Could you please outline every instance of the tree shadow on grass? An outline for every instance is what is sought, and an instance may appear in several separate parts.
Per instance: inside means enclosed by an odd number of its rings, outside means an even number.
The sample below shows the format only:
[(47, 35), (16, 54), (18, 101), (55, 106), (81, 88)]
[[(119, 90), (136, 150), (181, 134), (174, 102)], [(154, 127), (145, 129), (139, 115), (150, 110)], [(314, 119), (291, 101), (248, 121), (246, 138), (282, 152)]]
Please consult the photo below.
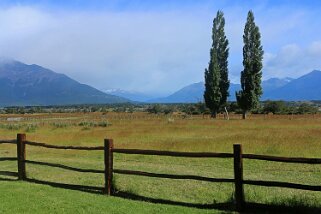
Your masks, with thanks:
[[(65, 189), (75, 190), (89, 193), (102, 194), (103, 189), (102, 187), (90, 186), (81, 185), (69, 184), (60, 183), (47, 181), (36, 179), (30, 178), (26, 178), (24, 181), (31, 183), (37, 184), (46, 185), (53, 187)], [(0, 181), (19, 181), (17, 172), (5, 171), (0, 171)]]
[(5, 176), (16, 177), (17, 178), (18, 177), (18, 173), (17, 172), (7, 171), (0, 171), (0, 176)]
[[(227, 202), (223, 203), (204, 204), (198, 203), (191, 203), (175, 201), (164, 199), (160, 199), (143, 196), (128, 192), (115, 190), (113, 196), (132, 200), (139, 201), (143, 201), (151, 203), (160, 204), (172, 205), (179, 206), (202, 209), (208, 209), (218, 210), (222, 213), (231, 213), (235, 212), (235, 205), (232, 198)], [(298, 203), (292, 203), (292, 205), (290, 200), (290, 203), (286, 205), (284, 204), (269, 204), (251, 203), (247, 202), (244, 211), (241, 213), (251, 213), (255, 214), (266, 213), (316, 213), (321, 213), (321, 207), (313, 207)], [(32, 183), (51, 186), (52, 187), (73, 190), (89, 193), (98, 194), (103, 194), (103, 188), (101, 187), (78, 185), (72, 184), (68, 184), (46, 181), (31, 178), (27, 178), (25, 181)], [(16, 172), (4, 171), (0, 171), (0, 181), (18, 181), (18, 177)]]
[(4, 178), (0, 177), (0, 181), (18, 181), (18, 179), (16, 178)]
[(18, 174), (17, 172), (7, 171), (0, 171), (0, 181), (17, 181), (18, 179)]
[(74, 190), (85, 192), (89, 193), (102, 194), (103, 188), (94, 186), (90, 186), (80, 185), (70, 184), (60, 183), (48, 181), (41, 180), (29, 178), (28, 177), (25, 181), (36, 184), (47, 185), (53, 187), (65, 189)]
[[(159, 199), (143, 196), (128, 192), (122, 191), (115, 191), (114, 196), (132, 200), (149, 202), (150, 203), (162, 204), (180, 206), (193, 208), (204, 209), (208, 209), (218, 210), (222, 213), (234, 213), (236, 206), (232, 197), (228, 202), (222, 203), (205, 204), (197, 203), (193, 203), (181, 202), (163, 199)], [(269, 213), (273, 214), (278, 213), (287, 213), (291, 214), (296, 213), (316, 213), (321, 214), (321, 207), (314, 207), (299, 203), (291, 201), (291, 198), (288, 204), (270, 204), (250, 203), (246, 203), (243, 213), (247, 213), (258, 214), (265, 213), (265, 214)]]
[(246, 207), (244, 212), (242, 213), (251, 213), (255, 214), (266, 213), (290, 213), (288, 214), (299, 213), (320, 214), (321, 212), (321, 208), (319, 207), (313, 207), (302, 204), (287, 205), (281, 204), (270, 204), (250, 203), (246, 203)]

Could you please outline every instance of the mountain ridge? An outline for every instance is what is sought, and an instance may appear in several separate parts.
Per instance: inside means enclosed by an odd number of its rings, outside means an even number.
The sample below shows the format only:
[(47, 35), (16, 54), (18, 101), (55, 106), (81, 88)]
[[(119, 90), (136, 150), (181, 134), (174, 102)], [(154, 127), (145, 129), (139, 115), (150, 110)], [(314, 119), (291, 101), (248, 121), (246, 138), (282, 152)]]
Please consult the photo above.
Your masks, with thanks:
[(157, 98), (157, 96), (140, 92), (134, 91), (128, 91), (120, 89), (102, 89), (101, 91), (105, 92), (105, 93), (117, 96), (123, 97), (130, 100), (137, 102), (145, 102), (151, 99), (153, 99)]
[(265, 95), (266, 100), (267, 99), (282, 99), (288, 101), (292, 101), (315, 100), (321, 100), (321, 71), (319, 70), (313, 70), (313, 71), (298, 78), (293, 80), (287, 84), (277, 90), (270, 91), (270, 92)]
[(0, 60), (0, 106), (7, 106), (40, 105), (58, 105), (81, 104), (99, 104), (108, 103), (129, 102), (129, 100), (121, 97), (106, 94), (92, 87), (85, 84), (82, 84), (64, 74), (57, 73), (51, 70), (35, 64), (28, 65), (18, 61), (13, 60), (9, 61)]
[[(152, 95), (145, 94), (140, 92), (132, 92), (118, 89), (116, 90), (105, 90), (108, 94), (85, 84), (82, 84), (64, 74), (57, 73), (51, 70), (35, 64), (28, 65), (15, 60), (9, 60), (0, 58), (0, 106), (44, 105), (94, 104), (115, 103), (129, 102), (133, 100), (140, 102), (155, 103), (193, 103), (203, 101), (204, 86), (203, 82), (194, 83), (186, 86), (166, 97), (156, 98)], [(271, 78), (262, 82), (263, 92), (261, 100), (278, 100), (293, 101), (316, 100), (321, 100), (321, 71), (317, 70), (312, 71), (296, 79), (290, 78)], [(240, 84), (230, 83), (230, 94), (229, 101), (235, 101), (235, 92), (241, 89)]]
[[(288, 77), (280, 79), (281, 78), (271, 78), (262, 82), (263, 94), (260, 100), (278, 100), (293, 101), (316, 100), (321, 100), (321, 71), (317, 70), (313, 70), (313, 71), (300, 77), (296, 79), (290, 78)], [(204, 82), (198, 82), (186, 86), (166, 97), (149, 100), (149, 102), (154, 103), (193, 103), (203, 101)], [(235, 92), (241, 89), (240, 84), (231, 83), (229, 91), (230, 93), (229, 101), (235, 101)], [(298, 92), (296, 96), (294, 92)]]

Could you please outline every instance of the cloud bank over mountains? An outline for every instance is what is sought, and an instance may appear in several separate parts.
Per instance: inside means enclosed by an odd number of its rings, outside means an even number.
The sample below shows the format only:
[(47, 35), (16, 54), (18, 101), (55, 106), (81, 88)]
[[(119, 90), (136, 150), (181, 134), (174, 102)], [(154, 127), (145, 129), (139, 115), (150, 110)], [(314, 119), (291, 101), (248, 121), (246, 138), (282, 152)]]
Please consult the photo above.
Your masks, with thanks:
[(225, 13), (226, 23), (226, 33), (230, 42), (230, 57), (229, 64), (231, 82), (239, 83), (239, 74), (242, 69), (242, 37), (247, 11), (252, 9), (262, 34), (262, 41), (265, 52), (263, 76), (265, 79), (273, 77), (298, 77), (312, 70), (321, 68), (321, 41), (319, 37), (321, 29), (317, 26), (321, 19), (320, 8), (308, 4), (304, 6), (294, 3), (286, 5), (279, 5), (255, 1), (247, 4), (240, 2), (227, 3), (208, 1), (181, 3), (165, 5), (156, 1), (155, 5), (142, 6), (136, 5), (114, 7), (90, 8), (82, 7), (74, 9), (60, 5), (55, 7), (51, 4), (20, 3), (0, 5), (0, 55), (9, 57), (29, 63), (39, 64), (59, 72), (64, 73), (82, 83), (89, 84), (99, 89), (112, 88), (119, 88), (157, 94), (167, 94), (193, 82), (203, 81), (204, 69), (208, 64), (211, 41), (211, 33), (212, 21), (218, 9), (222, 9)]

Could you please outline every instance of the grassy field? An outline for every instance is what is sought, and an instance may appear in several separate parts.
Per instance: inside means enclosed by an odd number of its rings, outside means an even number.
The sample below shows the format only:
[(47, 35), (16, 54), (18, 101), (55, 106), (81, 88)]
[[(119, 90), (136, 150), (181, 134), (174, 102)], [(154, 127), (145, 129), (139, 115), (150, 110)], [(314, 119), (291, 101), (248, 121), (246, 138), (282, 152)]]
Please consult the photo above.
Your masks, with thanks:
[[(155, 116), (141, 113), (128, 114), (120, 113), (111, 113), (105, 114), (97, 113), (83, 114), (74, 114), (48, 114), (23, 116), (20, 122), (7, 120), (7, 118), (22, 117), (15, 115), (4, 115), (0, 117), (0, 139), (15, 139), (17, 133), (26, 132), (28, 140), (58, 145), (103, 146), (103, 138), (113, 138), (115, 148), (129, 148), (180, 151), (215, 152), (231, 152), (235, 143), (243, 144), (243, 153), (265, 154), (281, 156), (306, 157), (321, 157), (321, 115), (295, 116), (277, 116), (251, 115), (248, 120), (240, 120), (238, 115), (228, 121), (221, 119), (215, 120), (199, 117)], [(172, 213), (221, 213), (223, 210), (190, 208), (202, 204), (215, 205), (232, 201), (234, 188), (232, 184), (199, 182), (199, 181), (159, 179), (125, 175), (115, 175), (115, 183), (118, 191), (141, 196), (151, 201), (161, 199), (166, 202), (185, 206), (177, 206), (134, 201), (117, 197), (107, 197), (102, 195), (50, 187), (43, 185), (6, 180), (13, 178), (0, 174), (0, 213), (39, 213), (49, 211), (55, 213), (100, 213), (109, 209), (114, 213), (157, 213), (161, 212)], [(159, 173), (198, 175), (217, 178), (233, 178), (233, 159), (221, 159), (181, 158), (114, 154), (114, 167), (118, 169), (128, 169)], [(321, 186), (321, 166), (316, 165), (277, 163), (263, 161), (244, 160), (244, 179), (283, 181)], [(321, 209), (321, 193), (281, 188), (254, 187), (245, 185), (246, 202), (261, 203), (274, 205), (303, 206)], [(27, 146), (27, 159), (32, 160), (63, 164), (80, 168), (103, 169), (103, 153), (99, 151), (63, 151)], [(72, 172), (65, 170), (27, 164), (27, 177), (39, 180), (102, 187), (104, 179), (102, 174)], [(14, 145), (0, 144), (0, 157), (16, 156), (16, 149)], [(16, 171), (16, 163), (11, 161), (0, 162), (0, 171)]]

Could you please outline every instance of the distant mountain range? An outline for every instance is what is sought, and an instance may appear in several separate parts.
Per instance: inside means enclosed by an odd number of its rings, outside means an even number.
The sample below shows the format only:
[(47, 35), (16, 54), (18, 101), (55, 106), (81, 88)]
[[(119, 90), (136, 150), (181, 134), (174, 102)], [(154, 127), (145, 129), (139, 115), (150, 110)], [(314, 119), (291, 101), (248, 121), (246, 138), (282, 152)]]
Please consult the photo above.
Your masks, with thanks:
[[(315, 70), (307, 74), (296, 79), (288, 78), (281, 79), (277, 78), (272, 78), (262, 82), (263, 94), (260, 100), (279, 100), (292, 101), (315, 100), (321, 100), (321, 71)], [(166, 97), (149, 100), (148, 102), (155, 103), (193, 103), (203, 101), (204, 86), (204, 82), (200, 82), (189, 85)], [(235, 101), (235, 91), (239, 91), (241, 87), (240, 84), (235, 84), (231, 83), (229, 91), (230, 91), (229, 101)]]
[(294, 79), (283, 86), (269, 91), (268, 92), (263, 94), (263, 99), (282, 100), (292, 101), (315, 100), (321, 100), (321, 71), (317, 70), (315, 70), (311, 72), (296, 79)]
[(104, 93), (90, 86), (78, 82), (63, 74), (56, 73), (50, 70), (34, 64), (32, 65), (28, 65), (14, 60), (0, 59), (0, 106), (15, 106), (38, 105), (57, 105), (80, 104), (94, 104), (113, 103), (128, 102), (129, 100), (124, 98)]
[(146, 102), (149, 100), (157, 98), (157, 96), (153, 95), (151, 95), (135, 91), (128, 91), (120, 89), (102, 89), (101, 91), (105, 92), (105, 93), (117, 96), (126, 98), (127, 99), (138, 102)]
[[(122, 90), (105, 90), (105, 93), (92, 87), (78, 82), (63, 74), (60, 74), (35, 64), (29, 65), (13, 60), (9, 60), (0, 58), (0, 106), (50, 105), (93, 104), (97, 104), (118, 103), (136, 101), (151, 103), (193, 103), (203, 101), (204, 86), (203, 82), (196, 83), (189, 85), (166, 97), (160, 98), (142, 93)], [(262, 86), (264, 93), (260, 100), (281, 100), (292, 101), (315, 100), (321, 100), (321, 71), (315, 70), (307, 74), (296, 79), (288, 78), (281, 79), (277, 78), (272, 78), (262, 82)], [(230, 86), (230, 94), (229, 101), (235, 101), (235, 92), (241, 89), (240, 85), (231, 83)]]

